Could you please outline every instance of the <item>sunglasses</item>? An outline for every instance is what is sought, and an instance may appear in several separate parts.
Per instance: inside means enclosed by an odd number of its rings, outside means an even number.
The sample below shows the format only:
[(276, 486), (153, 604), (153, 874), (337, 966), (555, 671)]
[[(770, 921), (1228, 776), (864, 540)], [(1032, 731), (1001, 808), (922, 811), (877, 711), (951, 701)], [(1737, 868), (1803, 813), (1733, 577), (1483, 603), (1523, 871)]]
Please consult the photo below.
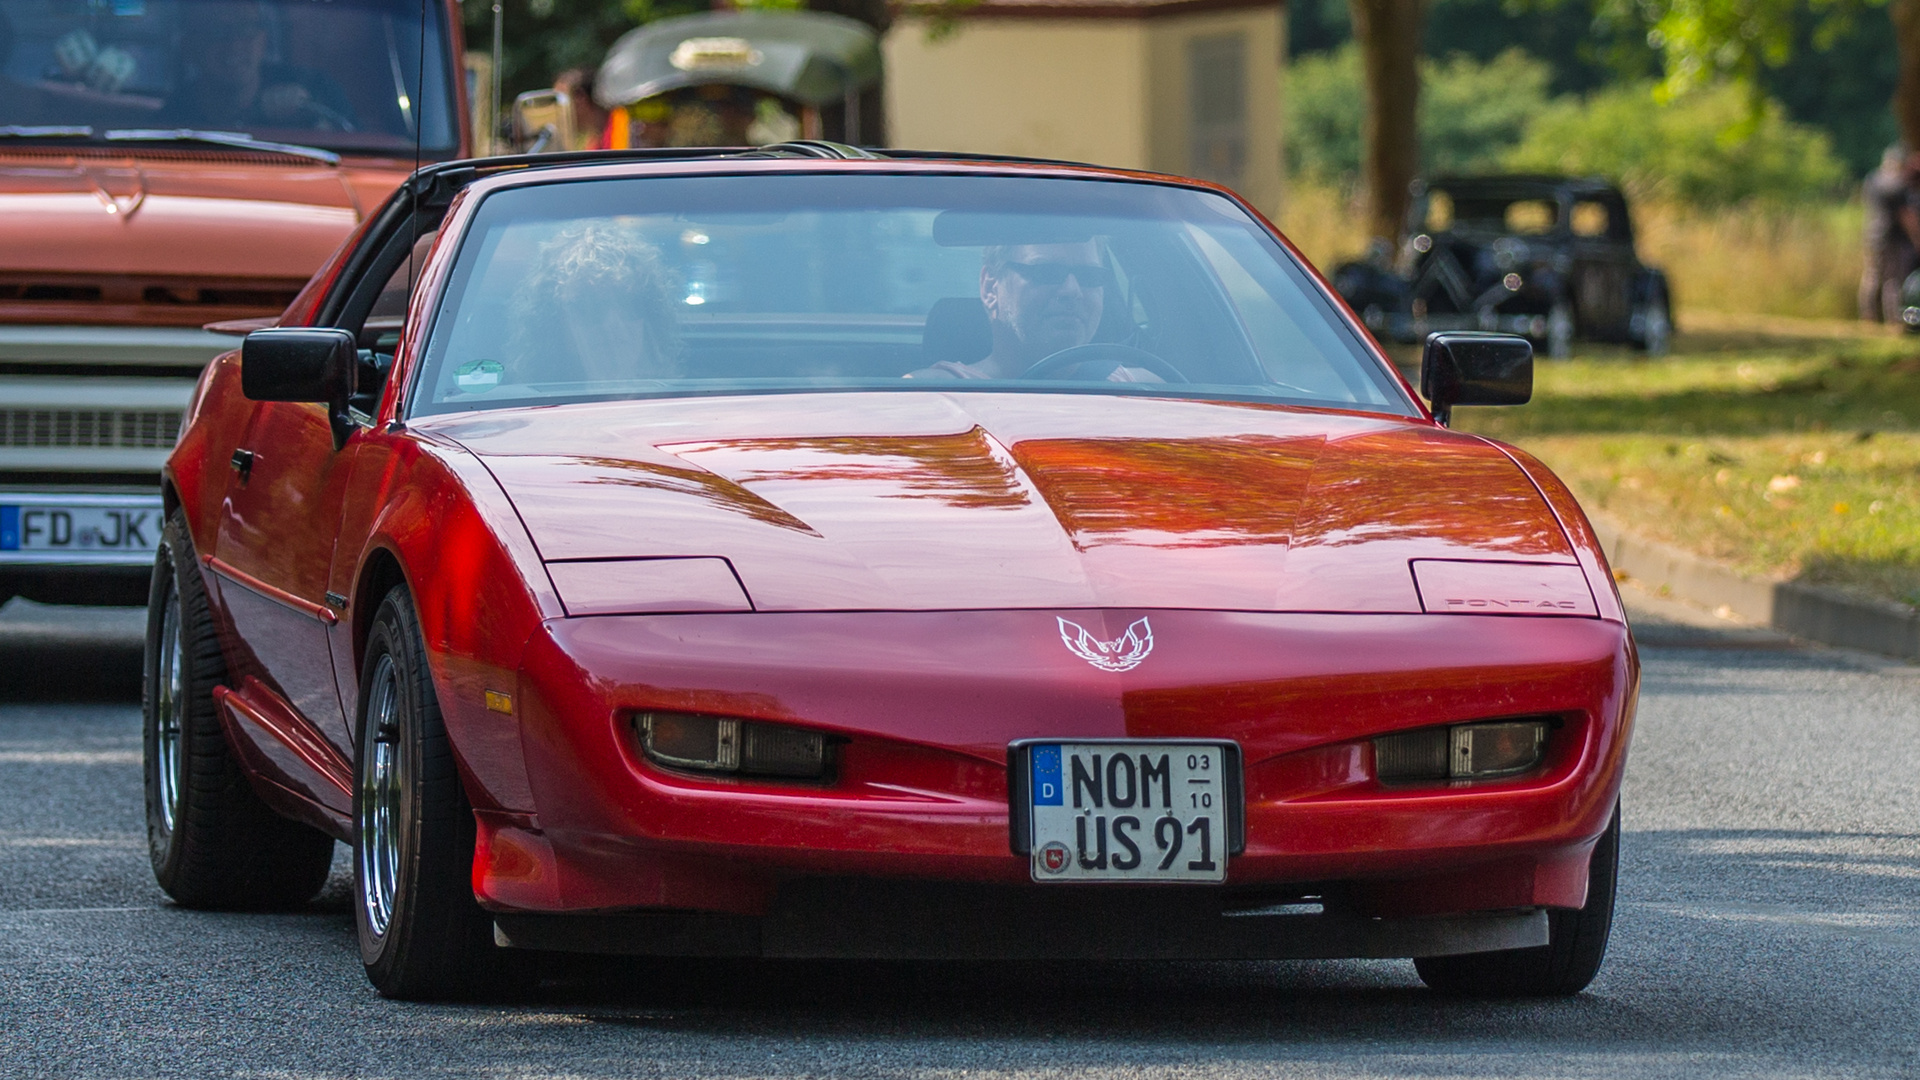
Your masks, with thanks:
[(1062, 285), (1069, 276), (1073, 277), (1082, 289), (1088, 290), (1105, 288), (1114, 284), (1113, 275), (1101, 265), (1052, 262), (1010, 262), (1005, 264), (1035, 285), (1054, 287)]

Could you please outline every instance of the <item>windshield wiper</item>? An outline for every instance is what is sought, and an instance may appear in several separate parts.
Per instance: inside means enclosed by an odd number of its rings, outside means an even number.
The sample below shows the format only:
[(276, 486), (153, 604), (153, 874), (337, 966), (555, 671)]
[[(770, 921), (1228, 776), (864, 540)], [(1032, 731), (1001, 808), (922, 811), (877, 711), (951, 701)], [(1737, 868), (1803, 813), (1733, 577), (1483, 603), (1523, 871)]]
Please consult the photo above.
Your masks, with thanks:
[[(248, 149), (303, 157), (332, 165), (339, 165), (339, 155), (326, 150), (302, 145), (258, 140), (246, 133), (190, 129), (120, 129), (105, 131), (104, 138), (110, 141), (153, 142), (191, 142)], [(92, 129), (85, 129), (89, 135)]]
[(17, 138), (26, 139), (49, 138), (91, 138), (94, 132), (92, 126), (28, 125), (0, 125), (0, 138)]

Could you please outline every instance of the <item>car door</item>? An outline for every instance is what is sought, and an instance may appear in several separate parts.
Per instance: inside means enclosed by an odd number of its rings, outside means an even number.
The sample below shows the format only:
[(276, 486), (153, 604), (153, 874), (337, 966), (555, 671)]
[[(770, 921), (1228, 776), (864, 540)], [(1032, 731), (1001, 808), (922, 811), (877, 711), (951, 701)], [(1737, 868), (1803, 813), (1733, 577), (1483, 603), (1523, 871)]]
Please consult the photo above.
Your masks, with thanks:
[(219, 578), (221, 597), (246, 656), (243, 666), (279, 695), (331, 744), (346, 746), (344, 714), (333, 678), (327, 630), (339, 618), (325, 591), (341, 501), (348, 477), (347, 456), (337, 451), (325, 405), (263, 402), (255, 404), (229, 472), (210, 566)]

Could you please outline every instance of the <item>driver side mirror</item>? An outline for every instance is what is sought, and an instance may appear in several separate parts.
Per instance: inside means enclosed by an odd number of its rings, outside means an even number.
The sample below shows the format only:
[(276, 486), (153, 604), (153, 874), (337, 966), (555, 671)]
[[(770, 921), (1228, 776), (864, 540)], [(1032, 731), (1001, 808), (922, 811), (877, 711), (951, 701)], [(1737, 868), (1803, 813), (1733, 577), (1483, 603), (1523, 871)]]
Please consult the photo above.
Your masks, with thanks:
[(248, 399), (258, 401), (321, 403), (327, 405), (336, 450), (342, 447), (354, 427), (348, 408), (358, 383), (359, 351), (353, 333), (339, 328), (270, 328), (253, 331), (244, 339), (241, 357), (242, 392)]
[(575, 147), (575, 112), (570, 96), (564, 91), (546, 89), (524, 92), (516, 97), (512, 105), (513, 128), (513, 147), (516, 152), (530, 154), (568, 151)]
[(1528, 339), (1514, 335), (1477, 332), (1439, 332), (1428, 335), (1421, 365), (1421, 394), (1428, 399), (1434, 418), (1443, 425), (1450, 424), (1452, 408), (1457, 405), (1520, 405), (1530, 401), (1533, 379), (1533, 347)]

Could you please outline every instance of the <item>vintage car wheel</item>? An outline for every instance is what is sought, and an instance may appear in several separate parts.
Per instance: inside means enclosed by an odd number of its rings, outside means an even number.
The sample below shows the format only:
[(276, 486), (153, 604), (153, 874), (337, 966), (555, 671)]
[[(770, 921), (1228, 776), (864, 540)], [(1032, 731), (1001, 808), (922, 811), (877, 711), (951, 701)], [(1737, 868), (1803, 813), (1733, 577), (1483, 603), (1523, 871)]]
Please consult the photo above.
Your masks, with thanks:
[(373, 619), (362, 669), (355, 796), (355, 910), (361, 956), (369, 978), (382, 995), (393, 998), (471, 997), (495, 988), (501, 967), (492, 938), (491, 921), (474, 900), (470, 878), (476, 826), (462, 787), (427, 666), (426, 655), (409, 590), (402, 584), (388, 593)]
[(1575, 315), (1571, 303), (1563, 299), (1554, 302), (1547, 317), (1547, 354), (1551, 359), (1564, 359), (1570, 357), (1577, 329)]
[(1549, 944), (1535, 948), (1418, 959), (1414, 962), (1422, 980), (1435, 991), (1468, 996), (1503, 997), (1571, 996), (1583, 990), (1597, 974), (1604, 959), (1615, 905), (1619, 848), (1620, 812), (1617, 804), (1611, 822), (1592, 853), (1587, 903), (1581, 909), (1549, 911)]
[(159, 885), (177, 904), (197, 908), (271, 908), (298, 905), (312, 898), (326, 882), (333, 852), (332, 838), (310, 827), (278, 816), (259, 799), (230, 753), (213, 698), (213, 689), (226, 678), (225, 665), (183, 513), (175, 510), (164, 526), (151, 583), (143, 691), (143, 738), (146, 817), (152, 866)]
[(1648, 357), (1661, 357), (1667, 355), (1671, 347), (1672, 325), (1670, 300), (1663, 285), (1655, 284), (1648, 298), (1634, 316), (1635, 334), (1635, 343)]

